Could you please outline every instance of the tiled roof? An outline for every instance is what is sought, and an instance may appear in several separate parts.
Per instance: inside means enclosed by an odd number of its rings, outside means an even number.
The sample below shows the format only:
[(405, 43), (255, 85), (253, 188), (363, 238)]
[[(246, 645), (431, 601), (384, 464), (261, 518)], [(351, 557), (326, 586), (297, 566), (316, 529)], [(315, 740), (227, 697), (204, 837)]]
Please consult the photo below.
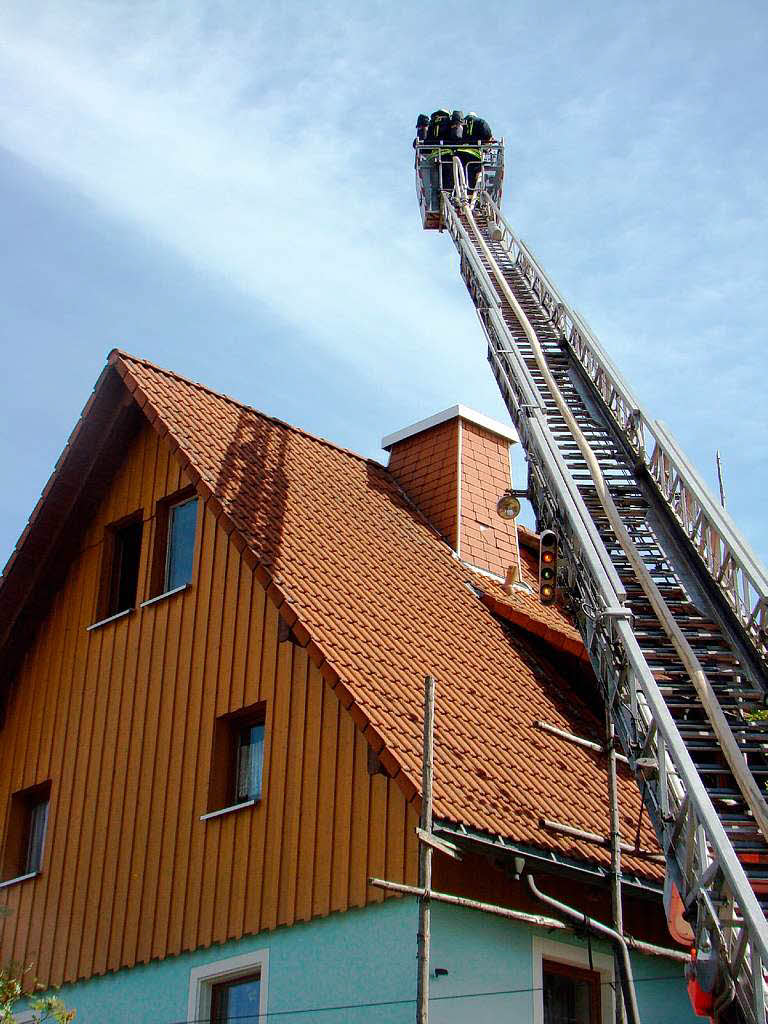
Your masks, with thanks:
[[(518, 634), (493, 615), (476, 595), (479, 577), (456, 560), (383, 466), (344, 450), (137, 358), (115, 351), (108, 360), (158, 431), (169, 439), (202, 494), (242, 550), (327, 679), (409, 799), (417, 799), (421, 768), (423, 676), (437, 677), (435, 816), (579, 859), (609, 863), (607, 850), (542, 827), (541, 818), (553, 818), (592, 832), (608, 833), (605, 757), (540, 730), (539, 720), (583, 736), (600, 736), (601, 725), (553, 667)], [(642, 807), (633, 779), (621, 775), (622, 833), (634, 837)], [(625, 867), (631, 873), (658, 878), (661, 869), (645, 860), (626, 856)], [(542, 607), (515, 594), (509, 601), (541, 619)], [(640, 847), (656, 850), (653, 832), (643, 814)], [(551, 611), (553, 629), (574, 631), (555, 608)], [(507, 600), (498, 589), (493, 599)]]
[(561, 650), (583, 661), (589, 660), (581, 636), (560, 605), (543, 606), (538, 598), (538, 569), (537, 558), (522, 540), (520, 547), (520, 563), (522, 570), (522, 581), (528, 588), (514, 587), (509, 595), (504, 592), (501, 585), (494, 580), (480, 577), (477, 582), (484, 592), (482, 600), (494, 613), (540, 637), (553, 647)]

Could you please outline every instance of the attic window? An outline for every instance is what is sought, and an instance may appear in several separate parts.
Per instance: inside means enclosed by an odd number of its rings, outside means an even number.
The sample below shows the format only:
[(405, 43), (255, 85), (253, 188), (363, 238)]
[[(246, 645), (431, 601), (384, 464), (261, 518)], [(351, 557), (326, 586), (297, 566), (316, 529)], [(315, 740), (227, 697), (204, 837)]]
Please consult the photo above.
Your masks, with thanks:
[(198, 504), (198, 500), (193, 490), (189, 488), (157, 502), (155, 538), (151, 579), (151, 598), (181, 589), (191, 582), (193, 574)]
[(165, 590), (171, 590), (190, 582), (192, 576), (197, 510), (197, 498), (193, 497), (173, 505), (169, 508), (165, 584)]
[(136, 603), (143, 529), (143, 516), (140, 510), (129, 517), (109, 526), (105, 532), (102, 566), (102, 579), (100, 599), (99, 619), (104, 619), (134, 608)]

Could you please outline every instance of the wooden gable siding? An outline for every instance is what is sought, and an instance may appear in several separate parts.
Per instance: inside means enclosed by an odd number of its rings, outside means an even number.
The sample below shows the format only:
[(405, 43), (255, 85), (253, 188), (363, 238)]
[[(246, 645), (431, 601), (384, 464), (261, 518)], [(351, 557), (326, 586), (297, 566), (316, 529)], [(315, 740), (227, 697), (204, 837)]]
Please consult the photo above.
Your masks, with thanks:
[[(416, 883), (415, 812), (394, 782), (382, 774), (368, 775), (366, 740), (302, 647), (278, 639), (278, 610), (206, 504), (198, 515), (195, 573), (190, 589), (88, 633), (85, 627), (95, 619), (104, 527), (142, 507), (145, 522), (138, 599), (145, 599), (156, 502), (187, 483), (167, 445), (148, 425), (133, 442), (22, 665), (0, 734), (0, 811), (6, 818), (11, 793), (51, 778), (51, 806), (41, 876), (0, 890), (0, 900), (14, 911), (0, 922), (1, 960), (31, 963), (42, 985), (55, 985), (382, 899), (381, 892), (367, 887), (368, 874)], [(206, 806), (214, 720), (217, 716), (260, 701), (267, 702), (263, 799), (253, 808), (201, 822)]]

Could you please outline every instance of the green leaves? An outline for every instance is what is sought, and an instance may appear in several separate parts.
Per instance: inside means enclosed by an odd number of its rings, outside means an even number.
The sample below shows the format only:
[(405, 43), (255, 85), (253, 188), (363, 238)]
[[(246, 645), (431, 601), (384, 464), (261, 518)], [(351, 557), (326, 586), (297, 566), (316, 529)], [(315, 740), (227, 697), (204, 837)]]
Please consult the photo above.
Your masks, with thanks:
[[(14, 1007), (25, 996), (29, 995), (29, 991), (25, 991), (24, 976), (30, 972), (30, 967), (22, 968), (17, 964), (11, 964), (4, 968), (0, 968), (0, 1024), (15, 1024)], [(63, 1001), (56, 996), (49, 995), (42, 997), (34, 996), (29, 998), (29, 1008), (32, 1012), (34, 1024), (69, 1024), (76, 1016), (76, 1010), (68, 1010)], [(29, 987), (34, 989), (34, 983)]]
[(62, 1000), (55, 996), (48, 996), (44, 998), (35, 998), (30, 1000), (30, 1008), (33, 1012), (33, 1018), (36, 1024), (42, 1024), (47, 1021), (51, 1021), (57, 1024), (69, 1024), (76, 1016), (76, 1010), (68, 1010)]

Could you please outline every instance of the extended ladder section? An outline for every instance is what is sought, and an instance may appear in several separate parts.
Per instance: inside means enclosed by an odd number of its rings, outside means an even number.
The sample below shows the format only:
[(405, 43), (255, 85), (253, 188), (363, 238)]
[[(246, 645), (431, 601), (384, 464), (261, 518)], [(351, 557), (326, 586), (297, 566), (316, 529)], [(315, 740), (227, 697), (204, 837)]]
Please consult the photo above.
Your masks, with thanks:
[(667, 873), (681, 895), (693, 934), (698, 978), (714, 977), (719, 1019), (766, 1023), (764, 965), (768, 965), (768, 809), (764, 800), (768, 772), (768, 722), (754, 719), (766, 699), (768, 577), (727, 515), (715, 503), (666, 430), (642, 410), (586, 325), (566, 304), (524, 244), (515, 237), (488, 190), (468, 194), (457, 160), (453, 192), (442, 191), (441, 221), (458, 247), (461, 271), (488, 339), (488, 359), (529, 458), (529, 490), (540, 527), (555, 529), (562, 545), (562, 587), (579, 628), (666, 857)]

